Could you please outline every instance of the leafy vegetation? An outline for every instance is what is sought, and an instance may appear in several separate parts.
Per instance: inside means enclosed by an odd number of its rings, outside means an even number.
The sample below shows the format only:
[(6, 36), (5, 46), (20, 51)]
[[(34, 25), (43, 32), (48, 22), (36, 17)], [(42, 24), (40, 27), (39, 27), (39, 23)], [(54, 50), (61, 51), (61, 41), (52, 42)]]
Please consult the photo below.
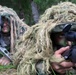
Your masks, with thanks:
[(0, 65), (0, 71), (3, 71), (7, 69), (17, 68), (13, 65), (12, 64), (8, 65), (4, 65), (6, 66)]

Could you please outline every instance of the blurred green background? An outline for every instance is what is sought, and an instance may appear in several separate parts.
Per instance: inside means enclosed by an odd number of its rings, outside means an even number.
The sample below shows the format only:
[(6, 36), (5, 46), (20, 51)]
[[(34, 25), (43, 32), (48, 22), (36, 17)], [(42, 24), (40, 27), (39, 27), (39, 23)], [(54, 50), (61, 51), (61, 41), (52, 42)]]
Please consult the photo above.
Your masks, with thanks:
[(10, 8), (14, 9), (21, 19), (23, 19), (23, 21), (27, 24), (31, 26), (32, 25), (38, 22), (40, 15), (42, 15), (46, 9), (52, 6), (53, 5), (55, 5), (61, 2), (68, 1), (75, 3), (76, 3), (76, 0), (0, 0), (0, 5), (9, 7)]

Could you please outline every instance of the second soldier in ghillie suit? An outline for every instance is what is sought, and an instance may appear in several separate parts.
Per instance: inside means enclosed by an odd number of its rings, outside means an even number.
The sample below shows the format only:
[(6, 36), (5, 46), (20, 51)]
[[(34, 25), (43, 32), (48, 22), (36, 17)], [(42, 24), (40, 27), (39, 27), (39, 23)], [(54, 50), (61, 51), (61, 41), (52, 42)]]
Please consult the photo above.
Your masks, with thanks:
[[(59, 58), (54, 55), (53, 41), (52, 41), (50, 33), (51, 35), (52, 31), (61, 32), (63, 28), (62, 26), (60, 27), (59, 25), (58, 28), (54, 29), (57, 25), (64, 23), (66, 24), (67, 23), (76, 22), (76, 5), (69, 2), (62, 2), (64, 3), (60, 3), (57, 5), (53, 6), (45, 11), (45, 12), (41, 17), (38, 23), (31, 27), (30, 28), (27, 32), (25, 32), (23, 36), (22, 36), (20, 40), (16, 46), (16, 49), (17, 51), (14, 56), (14, 62), (18, 67), (17, 66), (17, 71), (18, 75), (56, 75), (54, 72), (52, 65), (53, 62), (59, 63), (63, 61), (65, 61), (65, 59), (63, 57)], [(40, 61), (41, 65), (41, 66), (38, 67), (37, 65)], [(75, 29), (76, 28), (76, 24), (75, 26), (74, 24), (72, 29)], [(50, 69), (51, 67), (51, 71)], [(53, 71), (53, 74), (52, 73)]]
[[(10, 57), (12, 62), (13, 62), (13, 58), (12, 57), (15, 52), (16, 51), (15, 46), (17, 42), (20, 38), (20, 36), (22, 36), (25, 31), (30, 27), (26, 25), (18, 16), (14, 10), (5, 6), (0, 6), (0, 48), (3, 47), (1, 48), (6, 48), (6, 49), (10, 54), (9, 56), (8, 54), (5, 50), (4, 52)], [(7, 56), (5, 54), (0, 54), (1, 55), (0, 58), (0, 65), (7, 65), (9, 64), (5, 62), (7, 62), (10, 61)], [(4, 28), (7, 26), (5, 25), (9, 25), (6, 27), (9, 28), (8, 33), (4, 32), (8, 29)], [(0, 73), (3, 74), (9, 75), (9, 72), (8, 74), (6, 73)], [(14, 74), (12, 73), (12, 75), (16, 75)], [(8, 61), (6, 60), (8, 59)], [(0, 52), (1, 53), (1, 50)]]

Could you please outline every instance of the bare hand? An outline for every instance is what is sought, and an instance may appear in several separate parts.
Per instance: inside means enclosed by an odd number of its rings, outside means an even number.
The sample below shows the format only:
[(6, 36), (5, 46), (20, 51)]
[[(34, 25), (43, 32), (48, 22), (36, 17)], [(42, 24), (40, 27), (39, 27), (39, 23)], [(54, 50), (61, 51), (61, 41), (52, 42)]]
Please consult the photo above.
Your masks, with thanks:
[(4, 57), (0, 58), (0, 65), (9, 65), (10, 64), (10, 60), (8, 58)]
[[(52, 66), (54, 70), (62, 74), (66, 72), (66, 70), (70, 70), (74, 65), (75, 64), (70, 61), (64, 61), (60, 63), (52, 63)], [(61, 54), (65, 51), (69, 49), (69, 46), (65, 47), (63, 47), (56, 51), (55, 54), (56, 57), (61, 58), (63, 56)]]

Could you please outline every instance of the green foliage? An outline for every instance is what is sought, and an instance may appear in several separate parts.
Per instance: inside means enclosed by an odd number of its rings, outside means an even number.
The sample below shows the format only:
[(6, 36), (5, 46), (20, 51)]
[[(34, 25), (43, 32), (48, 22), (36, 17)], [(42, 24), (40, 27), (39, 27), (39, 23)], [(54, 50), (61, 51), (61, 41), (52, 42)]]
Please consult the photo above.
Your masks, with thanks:
[(5, 66), (1, 65), (0, 66), (0, 71), (3, 71), (7, 69), (10, 69), (15, 68), (13, 69), (17, 68), (13, 65), (11, 64), (9, 65), (3, 65)]
[(71, 2), (76, 3), (76, 0), (70, 0)]
[(70, 1), (76, 3), (76, 0), (34, 0), (34, 3), (35, 1), (37, 5), (39, 10), (40, 14), (43, 14), (45, 10), (53, 5), (55, 5), (61, 2), (68, 1)]
[(51, 7), (53, 1), (54, 4), (54, 0), (49, 1), (51, 0), (43, 0), (45, 1), (41, 0), (34, 0), (36, 3), (38, 7), (40, 14), (41, 14), (49, 7)]

